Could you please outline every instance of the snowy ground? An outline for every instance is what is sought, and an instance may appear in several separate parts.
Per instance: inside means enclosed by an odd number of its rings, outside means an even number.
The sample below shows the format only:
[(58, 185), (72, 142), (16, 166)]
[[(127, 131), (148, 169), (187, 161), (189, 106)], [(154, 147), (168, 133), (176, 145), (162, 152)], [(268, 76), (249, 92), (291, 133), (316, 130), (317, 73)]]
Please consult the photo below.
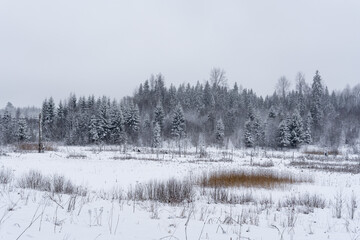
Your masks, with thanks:
[[(248, 150), (222, 151), (210, 148), (207, 158), (200, 158), (195, 149), (189, 150), (187, 155), (181, 157), (169, 150), (163, 150), (160, 154), (152, 153), (150, 149), (128, 149), (126, 155), (117, 147), (107, 147), (100, 151), (100, 147), (58, 147), (57, 151), (43, 153), (15, 152), (10, 148), (0, 150), (0, 169), (11, 169), (14, 178), (9, 184), (0, 184), (0, 239), (147, 239), (360, 239), (360, 211), (356, 208), (351, 220), (351, 200), (355, 198), (356, 202), (360, 205), (360, 175), (343, 171), (330, 171), (327, 166), (347, 165), (351, 169), (360, 168), (358, 155), (322, 156), (310, 155), (299, 152), (281, 152), (258, 150), (254, 151)], [(254, 188), (239, 188), (229, 190), (234, 193), (251, 195), (256, 200), (242, 204), (216, 203), (208, 196), (200, 194), (201, 190), (196, 186), (194, 202), (172, 205), (150, 201), (132, 201), (125, 196), (130, 187), (156, 180), (195, 178), (207, 172), (238, 169), (249, 171), (258, 168), (312, 178), (313, 182), (292, 185), (274, 189)], [(38, 170), (45, 175), (50, 176), (57, 174), (63, 175), (73, 183), (88, 188), (86, 196), (67, 195), (19, 188), (17, 180), (32, 169)], [(296, 203), (290, 207), (284, 203), (296, 198), (300, 199), (307, 195), (316, 196), (325, 200), (324, 207), (314, 207)], [(317, 170), (304, 168), (303, 162), (317, 166)], [(272, 161), (273, 167), (260, 166)], [(341, 217), (335, 217), (340, 205)], [(326, 171), (320, 169), (327, 165)], [(115, 199), (114, 195), (123, 195)], [(291, 161), (298, 164), (290, 165)]]

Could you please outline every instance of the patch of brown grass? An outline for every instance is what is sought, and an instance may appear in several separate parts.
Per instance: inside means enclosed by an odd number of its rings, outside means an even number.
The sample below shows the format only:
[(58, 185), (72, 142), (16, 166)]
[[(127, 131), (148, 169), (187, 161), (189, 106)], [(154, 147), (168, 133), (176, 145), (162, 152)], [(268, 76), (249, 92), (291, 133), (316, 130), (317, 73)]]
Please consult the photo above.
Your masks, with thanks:
[(289, 173), (277, 173), (270, 171), (251, 171), (247, 172), (243, 171), (237, 171), (227, 171), (213, 172), (208, 174), (204, 174), (200, 179), (199, 184), (203, 187), (247, 187), (268, 188), (272, 188), (281, 187), (285, 185), (292, 184), (307, 182), (312, 182), (312, 178), (300, 176), (295, 177), (295, 176)]
[[(16, 150), (19, 151), (38, 151), (39, 147), (39, 144), (37, 143), (20, 143), (16, 145)], [(43, 146), (44, 151), (57, 151), (57, 149), (53, 144), (49, 143), (45, 143)]]

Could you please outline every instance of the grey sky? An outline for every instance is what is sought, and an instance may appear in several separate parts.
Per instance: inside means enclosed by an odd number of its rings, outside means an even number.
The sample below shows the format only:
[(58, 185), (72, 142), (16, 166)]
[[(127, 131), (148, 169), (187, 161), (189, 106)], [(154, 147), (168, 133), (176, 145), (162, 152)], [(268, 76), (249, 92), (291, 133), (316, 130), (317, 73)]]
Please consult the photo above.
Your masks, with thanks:
[(112, 96), (119, 99), (126, 95), (131, 95), (136, 87), (153, 73), (163, 72), (167, 87), (172, 83), (177, 85), (183, 82), (193, 83), (207, 79), (211, 68), (215, 66), (225, 69), (231, 85), (236, 82), (247, 88), (253, 88), (259, 95), (272, 93), (278, 78), (284, 74), (293, 82), (297, 71), (305, 72), (307, 82), (311, 82), (317, 68), (330, 89), (343, 89), (348, 83), (351, 87), (360, 82), (360, 0), (305, 0), (301, 1), (283, 0), (215, 1), (207, 0), (157, 1), (151, 0), (133, 1), (64, 0), (60, 1), (38, 0), (0, 0), (0, 107), (4, 107), (9, 100), (16, 106), (40, 105), (44, 98), (53, 96), (57, 102), (73, 92), (78, 96), (91, 94)]

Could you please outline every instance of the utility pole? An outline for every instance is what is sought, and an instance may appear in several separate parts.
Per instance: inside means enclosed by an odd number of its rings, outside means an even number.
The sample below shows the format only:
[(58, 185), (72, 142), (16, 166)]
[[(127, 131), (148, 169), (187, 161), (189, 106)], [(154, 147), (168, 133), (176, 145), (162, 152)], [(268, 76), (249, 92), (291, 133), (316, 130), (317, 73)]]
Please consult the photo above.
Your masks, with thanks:
[(38, 152), (41, 153), (43, 152), (42, 135), (42, 116), (40, 112), (39, 117), (39, 141)]

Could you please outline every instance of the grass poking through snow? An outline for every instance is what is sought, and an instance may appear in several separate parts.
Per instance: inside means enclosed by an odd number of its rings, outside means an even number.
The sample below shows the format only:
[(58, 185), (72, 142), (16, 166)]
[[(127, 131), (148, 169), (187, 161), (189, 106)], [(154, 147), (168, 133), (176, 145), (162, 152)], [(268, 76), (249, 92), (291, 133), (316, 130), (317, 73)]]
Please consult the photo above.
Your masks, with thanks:
[(205, 174), (201, 177), (199, 182), (202, 187), (249, 187), (268, 188), (272, 188), (281, 187), (285, 185), (292, 184), (308, 182), (313, 182), (312, 178), (301, 176), (294, 176), (289, 173), (285, 173), (281, 172), (277, 173), (272, 171), (251, 171), (247, 172), (238, 170), (233, 170), (231, 171), (224, 171), (212, 172), (208, 174)]

